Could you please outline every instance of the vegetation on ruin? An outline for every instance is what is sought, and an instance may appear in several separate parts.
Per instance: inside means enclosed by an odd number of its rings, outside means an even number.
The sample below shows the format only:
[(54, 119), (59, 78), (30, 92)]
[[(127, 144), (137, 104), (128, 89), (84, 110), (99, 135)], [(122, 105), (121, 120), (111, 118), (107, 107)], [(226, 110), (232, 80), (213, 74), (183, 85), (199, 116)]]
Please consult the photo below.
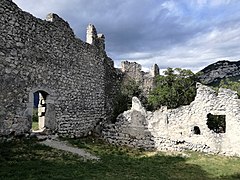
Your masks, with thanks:
[(211, 155), (193, 152), (171, 153), (161, 153), (147, 152), (124, 147), (118, 147), (104, 143), (103, 141), (94, 138), (70, 139), (69, 141), (74, 145), (83, 148), (99, 156), (102, 159), (98, 161), (87, 161), (76, 155), (75, 155), (38, 144), (35, 140), (21, 140), (17, 139), (13, 141), (3, 142), (0, 143), (0, 179), (8, 180), (23, 179), (45, 179), (57, 180), (62, 179), (104, 179), (108, 180), (141, 179), (186, 179), (190, 180), (207, 179), (240, 179), (240, 158)]
[[(190, 70), (183, 69), (179, 68), (168, 68), (161, 76), (157, 76), (156, 81), (156, 86), (149, 94), (148, 99), (142, 95), (142, 91), (139, 85), (136, 81), (130, 79), (121, 85), (121, 89), (115, 100), (115, 105), (113, 122), (115, 122), (118, 115), (123, 112), (131, 108), (131, 102), (133, 95), (139, 98), (144, 106), (148, 110), (154, 110), (158, 109), (162, 106), (166, 106), (169, 108), (176, 108), (183, 105), (189, 105), (194, 99), (196, 95), (196, 82), (198, 82), (200, 73), (194, 73)], [(216, 85), (210, 87), (218, 91), (219, 87), (230, 89), (237, 92), (240, 97), (240, 81), (235, 80), (227, 78), (221, 80), (219, 84), (214, 84)]]
[(166, 106), (169, 108), (174, 108), (178, 107), (182, 105), (187, 105), (191, 103), (194, 99), (196, 94), (196, 89), (197, 75), (195, 74), (190, 70), (189, 70), (178, 68), (172, 69), (174, 68), (168, 68), (167, 70), (163, 72), (165, 76), (158, 76), (156, 80), (156, 86), (150, 93), (148, 100), (149, 105), (152, 106), (152, 109), (157, 109), (162, 106)]
[(237, 93), (240, 98), (240, 81), (235, 81), (228, 78), (224, 78), (226, 79), (222, 79), (220, 82), (219, 87), (230, 89), (237, 92)]
[(140, 98), (142, 91), (139, 86), (139, 84), (135, 81), (131, 79), (127, 80), (129, 81), (124, 82), (121, 86), (121, 88), (115, 99), (113, 115), (113, 119), (112, 122), (115, 122), (118, 115), (131, 108), (132, 97), (134, 97), (135, 96)]

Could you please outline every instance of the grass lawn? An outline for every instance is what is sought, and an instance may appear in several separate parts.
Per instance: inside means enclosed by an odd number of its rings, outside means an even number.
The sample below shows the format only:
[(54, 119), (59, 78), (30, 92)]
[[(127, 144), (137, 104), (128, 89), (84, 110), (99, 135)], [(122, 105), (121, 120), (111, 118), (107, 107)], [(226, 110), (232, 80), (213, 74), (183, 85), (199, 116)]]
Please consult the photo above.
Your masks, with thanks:
[(183, 152), (188, 157), (181, 157), (181, 155), (175, 155), (167, 153), (160, 153), (146, 152), (123, 147), (116, 147), (105, 143), (99, 140), (92, 138), (85, 138), (81, 139), (74, 139), (68, 141), (75, 146), (83, 148), (102, 158), (100, 161), (86, 161), (75, 155), (38, 144), (37, 144), (35, 140), (16, 140), (9, 142), (0, 143), (0, 179), (6, 180), (11, 179), (21, 179), (25, 180), (30, 179), (42, 179), (40, 180), (49, 179), (78, 179), (83, 180), (94, 179), (101, 180), (107, 179), (111, 180), (140, 179), (152, 180), (159, 179), (184, 179), (188, 180), (207, 179), (240, 179), (240, 158), (234, 158), (201, 154), (203, 153)]
[(37, 129), (38, 131), (39, 127), (38, 122), (32, 122), (32, 130), (36, 131)]

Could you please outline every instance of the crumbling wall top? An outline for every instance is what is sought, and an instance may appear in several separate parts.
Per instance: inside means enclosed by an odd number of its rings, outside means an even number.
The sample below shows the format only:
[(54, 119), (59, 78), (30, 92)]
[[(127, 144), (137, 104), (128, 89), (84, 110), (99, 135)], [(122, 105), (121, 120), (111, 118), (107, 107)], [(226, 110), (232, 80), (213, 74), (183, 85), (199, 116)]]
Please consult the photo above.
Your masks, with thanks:
[(98, 34), (96, 29), (94, 25), (93, 24), (89, 24), (87, 27), (86, 42), (89, 44), (94, 45), (99, 49), (103, 51), (105, 50), (105, 36), (102, 34)]
[(155, 77), (160, 74), (159, 72), (159, 68), (157, 64), (155, 64), (151, 67), (150, 71), (150, 75), (153, 77)]
[(55, 24), (59, 27), (65, 31), (68, 31), (70, 35), (71, 34), (73, 37), (74, 35), (74, 33), (68, 22), (64, 20), (56, 14), (54, 13), (50, 13), (46, 16), (45, 20), (47, 21)]

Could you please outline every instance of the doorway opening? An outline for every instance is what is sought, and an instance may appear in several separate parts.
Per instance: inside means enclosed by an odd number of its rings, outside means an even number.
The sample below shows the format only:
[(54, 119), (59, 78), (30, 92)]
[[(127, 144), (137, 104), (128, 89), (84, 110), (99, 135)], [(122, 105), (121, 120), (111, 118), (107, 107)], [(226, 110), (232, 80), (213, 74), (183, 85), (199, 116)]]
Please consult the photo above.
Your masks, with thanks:
[(198, 126), (194, 126), (193, 131), (194, 134), (199, 135), (201, 134), (200, 128)]
[(33, 107), (32, 124), (32, 131), (43, 131), (45, 126), (45, 122), (47, 107), (46, 101), (48, 96), (48, 93), (44, 91), (37, 91), (33, 93)]
[(214, 131), (216, 133), (225, 133), (226, 131), (226, 115), (214, 115), (210, 113), (207, 116), (207, 125), (209, 129)]

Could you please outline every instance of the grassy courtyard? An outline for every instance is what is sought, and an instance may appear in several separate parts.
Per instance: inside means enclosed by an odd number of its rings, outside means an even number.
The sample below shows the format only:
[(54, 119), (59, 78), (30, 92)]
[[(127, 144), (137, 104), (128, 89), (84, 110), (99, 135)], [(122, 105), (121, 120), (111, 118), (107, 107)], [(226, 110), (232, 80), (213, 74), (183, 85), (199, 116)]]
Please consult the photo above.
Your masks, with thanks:
[(112, 146), (93, 138), (85, 138), (81, 139), (69, 140), (69, 142), (75, 146), (85, 149), (101, 158), (101, 161), (87, 161), (78, 156), (38, 144), (35, 139), (29, 140), (16, 140), (8, 142), (4, 142), (0, 143), (0, 180), (17, 179), (36, 179), (34, 180), (54, 179), (58, 180), (63, 179), (98, 179), (102, 180), (107, 179), (117, 180), (134, 179), (144, 179), (148, 180), (163, 179), (195, 179), (240, 179), (240, 158), (217, 156), (193, 152), (175, 153), (162, 153), (146, 152), (129, 148)]

